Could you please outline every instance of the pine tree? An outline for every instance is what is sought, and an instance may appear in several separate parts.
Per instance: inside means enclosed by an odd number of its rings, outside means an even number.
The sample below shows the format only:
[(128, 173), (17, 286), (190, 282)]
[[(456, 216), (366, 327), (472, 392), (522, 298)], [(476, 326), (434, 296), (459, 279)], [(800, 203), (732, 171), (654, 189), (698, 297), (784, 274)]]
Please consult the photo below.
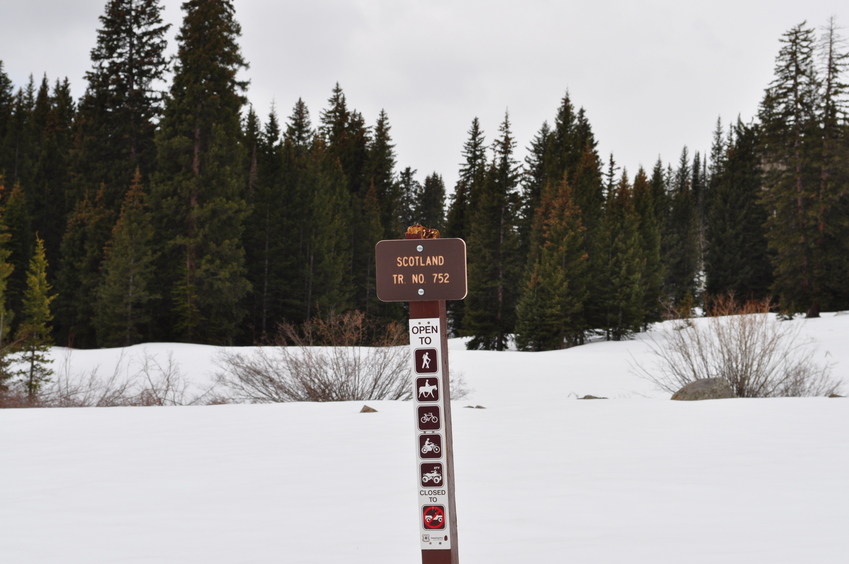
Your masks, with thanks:
[(48, 382), (53, 372), (48, 366), (52, 361), (46, 355), (53, 342), (51, 334), (52, 315), (50, 311), (50, 304), (55, 297), (50, 295), (52, 288), (47, 280), (47, 264), (43, 241), (36, 235), (35, 252), (31, 260), (27, 274), (27, 288), (24, 296), (21, 322), (16, 333), (17, 347), (22, 353), (21, 360), (25, 366), (18, 373), (22, 378), (29, 399), (34, 400), (43, 384)]
[(104, 249), (110, 238), (116, 214), (106, 206), (106, 191), (104, 187), (94, 195), (87, 194), (75, 207), (70, 214), (60, 247), (61, 258), (57, 273), (56, 284), (58, 294), (56, 306), (56, 333), (60, 341), (74, 347), (88, 348), (97, 346), (96, 328), (94, 324), (98, 288), (101, 283), (101, 268), (104, 256)]
[(40, 233), (44, 240), (48, 263), (57, 264), (58, 250), (67, 214), (70, 208), (67, 197), (70, 185), (69, 161), (71, 148), (71, 128), (75, 110), (67, 79), (62, 83), (57, 81), (52, 93), (46, 76), (39, 89), (33, 113), (33, 124), (37, 137), (34, 149), (34, 160), (31, 178), (26, 186), (28, 194), (27, 202), (29, 214), (34, 230)]
[(791, 313), (806, 310), (808, 317), (818, 317), (825, 297), (824, 281), (819, 270), (824, 250), (818, 246), (817, 193), (820, 185), (817, 161), (819, 126), (816, 113), (819, 97), (819, 85), (814, 62), (815, 32), (803, 22), (785, 33), (781, 40), (782, 46), (776, 59), (775, 77), (767, 89), (759, 109), (759, 116), (762, 126), (762, 150), (765, 173), (762, 200), (768, 212), (767, 234), (770, 247), (774, 252), (775, 290), (780, 298), (782, 309)]
[(692, 190), (692, 175), (686, 146), (682, 151), (678, 167), (673, 174), (670, 197), (670, 209), (665, 233), (666, 237), (662, 244), (666, 278), (664, 283), (665, 291), (670, 297), (676, 308), (682, 308), (689, 312), (698, 296), (697, 278), (699, 262), (698, 251), (698, 224), (695, 199)]
[(353, 297), (352, 286), (350, 282), (350, 247), (351, 197), (346, 188), (346, 179), (338, 160), (326, 151), (323, 141), (319, 138), (314, 144), (308, 165), (307, 176), (307, 185), (311, 187), (308, 219), (305, 223), (305, 260), (304, 319), (309, 319), (318, 315), (331, 317), (350, 308)]
[[(311, 174), (314, 158), (324, 158), (323, 146), (315, 136), (306, 104), (299, 98), (292, 111), (283, 136), (282, 156), (283, 160), (282, 185), (279, 199), (286, 202), (285, 206), (275, 206), (271, 213), (279, 212), (282, 216), (278, 225), (280, 229), (278, 244), (281, 248), (277, 256), (269, 255), (269, 268), (276, 271), (280, 278), (272, 274), (271, 279), (279, 279), (279, 286), (269, 288), (272, 302), (277, 301), (281, 304), (280, 317), (266, 327), (274, 329), (274, 324), (285, 320), (294, 323), (299, 323), (307, 319), (313, 307), (308, 298), (309, 278), (310, 270), (306, 267), (311, 261), (311, 240), (308, 236), (313, 228), (312, 221), (313, 199), (315, 195)], [(273, 221), (268, 225), (271, 230), (276, 229)]]
[(644, 169), (640, 167), (633, 183), (633, 203), (634, 211), (638, 219), (638, 228), (640, 247), (642, 254), (643, 267), (641, 277), (643, 300), (642, 309), (644, 327), (653, 322), (660, 321), (662, 317), (662, 292), (663, 274), (661, 256), (661, 235), (655, 210), (656, 206), (652, 193), (651, 185)]
[(388, 239), (400, 237), (406, 226), (397, 224), (399, 200), (395, 178), (395, 166), (396, 162), (394, 148), (390, 134), (391, 127), (386, 112), (381, 109), (368, 149), (367, 176), (370, 187), (374, 188), (373, 196), (377, 201), (380, 211), (380, 219), (382, 230), (381, 238)]
[(189, 0), (183, 4), (184, 20), (177, 38), (179, 47), (174, 80), (165, 107), (157, 142), (157, 173), (151, 192), (151, 207), (157, 232), (163, 243), (157, 272), (162, 274), (158, 284), (170, 297), (173, 307), (159, 322), (167, 330), (159, 338), (172, 337), (192, 342), (230, 344), (237, 336), (245, 314), (244, 301), (250, 289), (245, 270), (245, 255), (242, 239), (247, 210), (242, 169), (245, 158), (241, 135), (240, 112), (245, 100), (241, 93), (247, 85), (237, 78), (238, 71), (247, 67), (236, 42), (241, 32), (231, 0)]
[[(12, 378), (13, 374), (10, 369), (11, 362), (10, 355), (13, 350), (13, 343), (9, 343), (13, 318), (13, 312), (9, 309), (8, 288), (8, 280), (14, 268), (10, 261), (11, 251), (9, 247), (9, 240), (11, 236), (5, 225), (5, 211), (0, 214), (0, 395), (8, 390), (8, 381)], [(5, 191), (4, 178), (0, 173), (0, 195)]]
[[(468, 138), (463, 147), (463, 163), (459, 171), (459, 177), (448, 206), (444, 236), (464, 239), (468, 244), (471, 234), (473, 218), (486, 175), (486, 157), (485, 136), (481, 128), (479, 119), (475, 116), (468, 132)], [(458, 300), (447, 303), (447, 312), (452, 333), (457, 336), (464, 332), (466, 300)]]
[(106, 250), (102, 269), (103, 273), (97, 296), (95, 320), (98, 344), (103, 347), (128, 346), (141, 342), (147, 333), (152, 316), (150, 310), (151, 305), (158, 296), (152, 288), (154, 262), (153, 247), (154, 233), (146, 207), (146, 198), (141, 181), (141, 173), (137, 172), (133, 182), (126, 196)]
[(709, 296), (718, 296), (732, 294), (743, 300), (761, 300), (769, 297), (772, 278), (764, 226), (767, 220), (766, 211), (758, 200), (762, 191), (762, 173), (758, 150), (757, 128), (738, 122), (734, 128), (736, 132), (721, 159), (723, 164), (716, 167), (711, 182), (712, 186), (707, 205), (705, 268), (706, 276), (706, 291)]
[(479, 119), (475, 117), (468, 132), (468, 138), (463, 147), (463, 163), (460, 169), (458, 182), (450, 203), (447, 217), (446, 230), (448, 236), (468, 240), (471, 230), (471, 216), (477, 204), (477, 199), (485, 178), (486, 170), (486, 156), (485, 137), (480, 125)]
[(528, 154), (525, 159), (525, 164), (522, 182), (522, 202), (519, 231), (522, 242), (521, 246), (523, 254), (530, 255), (530, 240), (534, 219), (541, 202), (543, 190), (546, 184), (546, 159), (551, 129), (546, 120), (532, 141), (528, 149)]
[(8, 246), (10, 252), (9, 261), (14, 269), (8, 279), (8, 305), (12, 312), (21, 312), (23, 297), (26, 287), (26, 277), (27, 267), (32, 256), (35, 241), (27, 210), (25, 194), (20, 185), (16, 185), (7, 195), (4, 190), (2, 202), (4, 213), (5, 224), (10, 235)]
[(444, 232), (445, 220), (445, 204), (446, 192), (444, 183), (441, 176), (435, 172), (425, 178), (417, 203), (416, 210), (417, 222), (427, 227), (439, 230), (440, 232)]
[(602, 290), (604, 311), (602, 327), (608, 340), (622, 340), (638, 330), (646, 319), (643, 274), (645, 270), (645, 257), (641, 243), (639, 229), (639, 216), (635, 211), (631, 188), (627, 175), (624, 170), (620, 180), (609, 194), (600, 234), (602, 243), (603, 276), (597, 281)]
[(519, 204), (519, 196), (517, 191), (519, 175), (518, 165), (513, 156), (515, 145), (507, 113), (499, 129), (500, 135), (492, 146), (494, 157), (473, 208), (471, 231), (468, 241), (468, 278), (469, 290), (462, 330), (473, 338), (466, 345), (471, 349), (502, 350), (506, 348), (510, 334), (514, 331), (519, 280), (525, 258), (519, 254), (519, 241), (517, 231)]
[(398, 227), (394, 238), (398, 238), (408, 227), (419, 223), (417, 211), (418, 203), (422, 189), (422, 185), (415, 178), (417, 170), (406, 167), (399, 175), (396, 189), (398, 196), (397, 218), (395, 222)]
[[(31, 74), (26, 86), (18, 89), (13, 102), (12, 118), (7, 126), (6, 137), (3, 141), (3, 151), (7, 157), (5, 168), (6, 183), (12, 186), (32, 186), (36, 158), (39, 129), (35, 117), (35, 98), (36, 88)], [(42, 114), (47, 115), (45, 110)]]
[(817, 213), (816, 218), (818, 237), (815, 244), (818, 250), (817, 275), (822, 277), (825, 293), (828, 297), (826, 307), (843, 310), (849, 306), (849, 290), (844, 283), (849, 276), (849, 192), (845, 188), (849, 183), (849, 84), (847, 74), (849, 70), (849, 51), (846, 46), (846, 40), (840, 33), (834, 17), (831, 17), (824, 28), (818, 48), (820, 59), (821, 93), (818, 114), (821, 135), (819, 163), (819, 185), (815, 196)]
[[(260, 340), (284, 320), (283, 299), (286, 291), (285, 280), (286, 276), (285, 269), (292, 266), (292, 252), (287, 246), (287, 238), (292, 229), (290, 207), (297, 205), (295, 201), (285, 198), (285, 172), (284, 147), (281, 131), (275, 111), (273, 107), (263, 130), (253, 111), (249, 112), (245, 128), (245, 144), (249, 149), (251, 157), (247, 167), (247, 198), (251, 209), (245, 234), (247, 277), (253, 289), (250, 295), (251, 313), (249, 326), (253, 342)], [(301, 208), (295, 213), (304, 213)]]
[(2, 60), (0, 60), (0, 171), (7, 171), (10, 167), (10, 162), (13, 162), (14, 154), (11, 154), (7, 145), (7, 141), (13, 121), (14, 107), (14, 94), (13, 83), (4, 70), (4, 65)]
[(94, 192), (104, 185), (107, 206), (117, 211), (136, 170), (140, 170), (144, 180), (153, 172), (156, 154), (154, 139), (156, 124), (162, 113), (162, 93), (156, 89), (168, 69), (165, 35), (171, 26), (162, 22), (160, 0), (109, 0), (101, 16), (96, 45), (91, 51), (92, 68), (86, 73), (87, 87), (80, 104), (76, 128), (76, 155), (74, 166), (78, 184), (77, 191), (80, 198), (85, 191)]
[(586, 275), (587, 255), (584, 250), (583, 231), (579, 210), (574, 202), (572, 189), (565, 176), (556, 186), (548, 184), (541, 197), (534, 220), (528, 278), (517, 306), (516, 340), (519, 349), (536, 351), (558, 349), (581, 343), (585, 329), (583, 311), (588, 282)]

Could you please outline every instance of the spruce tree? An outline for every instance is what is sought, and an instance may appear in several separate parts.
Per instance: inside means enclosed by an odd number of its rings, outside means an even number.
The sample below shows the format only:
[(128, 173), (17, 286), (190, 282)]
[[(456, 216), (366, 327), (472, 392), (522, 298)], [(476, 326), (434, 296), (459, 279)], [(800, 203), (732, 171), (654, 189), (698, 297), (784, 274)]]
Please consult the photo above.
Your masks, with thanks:
[(643, 275), (645, 271), (645, 255), (641, 242), (639, 227), (639, 217), (635, 210), (631, 187), (627, 176), (627, 172), (623, 171), (621, 179), (609, 194), (600, 232), (603, 267), (601, 278), (597, 281), (603, 297), (603, 308), (602, 327), (608, 340), (622, 340), (640, 329), (646, 319)]
[(477, 200), (483, 184), (487, 170), (485, 136), (481, 128), (479, 119), (475, 116), (468, 132), (468, 139), (464, 144), (462, 153), (463, 163), (460, 168), (458, 182), (449, 206), (446, 229), (448, 236), (468, 240), (471, 230), (471, 216), (477, 204)]
[(27, 271), (27, 288), (24, 295), (21, 322), (16, 333), (17, 348), (21, 353), (20, 361), (25, 365), (18, 373), (21, 377), (29, 399), (34, 400), (44, 383), (48, 382), (53, 372), (49, 365), (52, 361), (47, 357), (47, 353), (53, 342), (51, 334), (52, 315), (50, 309), (50, 304), (55, 297), (51, 292), (52, 288), (47, 280), (47, 264), (43, 240), (37, 234), (35, 250)]
[(248, 209), (244, 197), (245, 184), (242, 174), (245, 150), (241, 141), (240, 112), (245, 100), (242, 94), (247, 84), (238, 78), (239, 71), (247, 67), (237, 44), (241, 29), (235, 18), (233, 3), (228, 0), (189, 0), (183, 4), (184, 20), (178, 36), (178, 55), (173, 83), (166, 102), (157, 142), (157, 171), (151, 192), (151, 208), (162, 247), (157, 269), (160, 278), (157, 284), (171, 301), (173, 307), (158, 320), (163, 330), (158, 337), (217, 344), (233, 344), (245, 315), (244, 300), (250, 290), (245, 268), (245, 253), (242, 240), (245, 219)]
[(530, 238), (536, 212), (541, 203), (543, 190), (546, 183), (546, 159), (551, 131), (547, 121), (545, 121), (528, 148), (528, 154), (525, 159), (524, 173), (522, 180), (522, 202), (519, 231), (522, 243), (522, 252), (527, 256), (530, 252)]
[(7, 143), (8, 136), (13, 122), (14, 102), (14, 94), (13, 83), (4, 70), (4, 63), (0, 58), (0, 172), (9, 170), (10, 166), (14, 159), (14, 153), (10, 153)]
[(849, 193), (845, 188), (849, 182), (849, 76), (849, 52), (845, 38), (840, 33), (834, 17), (831, 17), (823, 29), (818, 48), (820, 62), (821, 92), (817, 115), (820, 126), (819, 186), (816, 193), (818, 238), (816, 242), (819, 253), (818, 273), (822, 276), (829, 309), (844, 309), (849, 307), (849, 289), (845, 283), (849, 275)]
[(34, 148), (34, 160), (31, 179), (26, 183), (28, 212), (34, 230), (40, 233), (44, 241), (48, 262), (55, 265), (58, 258), (58, 250), (66, 217), (72, 203), (67, 198), (70, 191), (70, 178), (69, 163), (71, 148), (71, 128), (75, 110), (67, 79), (61, 83), (57, 81), (52, 91), (45, 77), (39, 89), (33, 113), (33, 123), (37, 136)]
[(381, 110), (374, 128), (374, 132), (368, 147), (367, 168), (366, 174), (369, 184), (374, 190), (373, 196), (377, 201), (380, 211), (380, 219), (382, 230), (381, 238), (387, 239), (398, 238), (407, 226), (397, 224), (399, 199), (395, 177), (395, 166), (396, 162), (394, 148), (390, 134), (391, 127), (386, 112)]
[(818, 199), (821, 169), (817, 167), (819, 138), (817, 111), (819, 96), (819, 83), (815, 66), (815, 32), (803, 22), (785, 33), (781, 39), (782, 46), (776, 59), (774, 79), (766, 90), (759, 109), (761, 127), (762, 155), (765, 173), (762, 201), (768, 212), (767, 235), (770, 247), (774, 253), (775, 291), (779, 296), (782, 309), (789, 313), (806, 312), (809, 317), (818, 317), (826, 295), (825, 281), (822, 275), (823, 253), (827, 251), (820, 246)]
[[(475, 116), (468, 132), (468, 138), (462, 149), (463, 163), (459, 171), (459, 177), (447, 211), (444, 236), (464, 239), (468, 244), (471, 233), (473, 217), (486, 175), (486, 156), (485, 135), (481, 128), (479, 119)], [(447, 303), (447, 312), (452, 333), (457, 336), (464, 332), (466, 300), (458, 300)]]
[(106, 206), (106, 190), (103, 186), (95, 195), (88, 194), (77, 204), (69, 215), (60, 248), (60, 263), (57, 270), (56, 286), (58, 294), (55, 306), (56, 336), (62, 342), (74, 347), (89, 348), (97, 346), (96, 328), (94, 323), (98, 288), (101, 282), (101, 270), (105, 247), (110, 238), (117, 214)]
[[(318, 142), (312, 127), (308, 108), (300, 98), (295, 105), (289, 118), (283, 136), (282, 155), (283, 163), (281, 192), (278, 198), (286, 202), (285, 206), (274, 205), (273, 201), (268, 202), (275, 207), (269, 210), (272, 214), (280, 213), (280, 222), (276, 227), (273, 220), (269, 223), (272, 241), (275, 237), (274, 228), (280, 227), (278, 244), (281, 248), (278, 256), (269, 255), (269, 267), (279, 275), (279, 286), (269, 288), (272, 302), (279, 301), (281, 308), (280, 316), (274, 323), (285, 321), (299, 323), (305, 320), (314, 309), (307, 298), (308, 278), (310, 270), (305, 266), (309, 264), (311, 249), (311, 240), (308, 236), (311, 230), (314, 191), (311, 176), (313, 170), (313, 158), (323, 158), (323, 144)], [(264, 327), (274, 329), (273, 323)]]
[(510, 335), (514, 330), (519, 281), (525, 257), (521, 257), (517, 230), (519, 206), (518, 184), (519, 166), (513, 156), (515, 146), (508, 115), (506, 115), (499, 129), (500, 135), (493, 145), (493, 159), (472, 211), (471, 232), (468, 241), (468, 278), (469, 289), (463, 322), (463, 332), (473, 338), (466, 344), (469, 349), (504, 350), (507, 346)]
[(427, 227), (439, 230), (443, 233), (445, 224), (445, 205), (446, 191), (442, 176), (435, 172), (425, 178), (417, 203), (416, 210), (417, 222)]
[(8, 243), (10, 254), (8, 259), (13, 268), (12, 272), (8, 279), (7, 295), (9, 308), (14, 312), (21, 311), (23, 296), (27, 285), (26, 276), (27, 268), (32, 255), (35, 242), (27, 210), (25, 193), (19, 185), (15, 185), (7, 195), (4, 190), (2, 202), (5, 224), (10, 236)]
[(655, 210), (655, 204), (652, 193), (651, 185), (644, 169), (640, 167), (633, 183), (633, 203), (634, 211), (638, 219), (639, 242), (642, 255), (643, 265), (641, 280), (643, 299), (642, 311), (644, 317), (642, 321), (644, 327), (653, 322), (660, 321), (662, 317), (662, 292), (663, 274), (661, 256), (661, 234)]
[(767, 219), (766, 211), (758, 200), (762, 191), (762, 171), (759, 157), (757, 128), (738, 122), (733, 128), (736, 133), (722, 156), (722, 164), (712, 177), (712, 186), (707, 205), (705, 268), (706, 278), (706, 291), (709, 296), (733, 294), (742, 300), (762, 300), (770, 296), (770, 286), (772, 279), (765, 230)]
[(684, 309), (683, 313), (688, 313), (693, 307), (698, 296), (697, 276), (699, 267), (698, 244), (698, 222), (695, 199), (692, 189), (692, 175), (686, 146), (682, 151), (678, 166), (673, 175), (670, 193), (669, 210), (663, 247), (665, 280), (664, 284), (665, 292), (670, 298), (677, 309)]
[(309, 197), (309, 213), (304, 224), (305, 242), (304, 280), (305, 284), (303, 303), (305, 307), (303, 318), (308, 319), (318, 315), (330, 317), (349, 309), (354, 298), (352, 289), (350, 265), (351, 247), (348, 227), (351, 223), (351, 197), (346, 188), (346, 178), (338, 160), (328, 153), (321, 138), (317, 138), (313, 145), (306, 172), (307, 184), (311, 190)]
[[(9, 309), (8, 288), (8, 280), (14, 268), (10, 261), (11, 251), (9, 247), (9, 242), (11, 235), (5, 225), (5, 210), (0, 215), (0, 395), (8, 390), (8, 383), (13, 375), (10, 369), (11, 361), (9, 356), (12, 352), (13, 348), (10, 337), (13, 318), (13, 312)], [(4, 178), (0, 173), (0, 195), (4, 190)]]
[(93, 192), (104, 186), (107, 206), (117, 211), (137, 169), (141, 171), (143, 179), (148, 179), (153, 170), (156, 154), (154, 139), (156, 124), (162, 113), (162, 93), (157, 90), (157, 84), (162, 81), (168, 68), (165, 34), (171, 26), (162, 22), (160, 0), (109, 0), (101, 16), (96, 45), (91, 51), (92, 68), (86, 73), (87, 87), (80, 104), (76, 127), (76, 155), (74, 161), (78, 198), (86, 191)]
[[(5, 171), (7, 185), (32, 187), (33, 181), (39, 131), (39, 123), (35, 120), (36, 88), (31, 74), (27, 85), (18, 89), (13, 102), (12, 118), (7, 127), (6, 139), (4, 141), (4, 153), (8, 156)], [(39, 112), (46, 117), (46, 108)]]
[(589, 281), (586, 277), (587, 255), (584, 250), (583, 231), (579, 210), (574, 201), (572, 189), (565, 177), (556, 185), (547, 184), (540, 199), (531, 234), (532, 243), (527, 278), (517, 305), (516, 340), (519, 349), (536, 351), (558, 349), (582, 343), (585, 330), (583, 312), (583, 307)]
[(97, 294), (95, 325), (96, 324), (98, 344), (103, 347), (129, 346), (143, 341), (148, 332), (151, 319), (151, 306), (158, 296), (152, 286), (154, 262), (153, 245), (154, 233), (147, 210), (146, 197), (141, 180), (141, 173), (137, 172), (132, 184), (126, 195), (118, 220), (112, 231), (112, 236), (106, 248), (102, 269), (103, 274)]
[(399, 238), (406, 228), (420, 222), (417, 212), (419, 198), (422, 190), (422, 186), (415, 177), (417, 170), (407, 167), (400, 172), (396, 188), (398, 195), (397, 217), (395, 222), (398, 227), (394, 238)]

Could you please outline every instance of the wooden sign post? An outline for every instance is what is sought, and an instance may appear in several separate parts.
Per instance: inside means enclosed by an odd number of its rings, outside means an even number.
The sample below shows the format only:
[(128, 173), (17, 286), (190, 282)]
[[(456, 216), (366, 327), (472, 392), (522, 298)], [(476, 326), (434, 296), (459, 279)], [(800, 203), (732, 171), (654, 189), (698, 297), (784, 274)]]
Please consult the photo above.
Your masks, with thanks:
[(416, 226), (408, 229), (405, 240), (380, 241), (376, 247), (376, 283), (378, 298), (384, 301), (408, 301), (410, 311), (410, 346), (416, 439), (416, 487), (419, 493), (418, 516), (422, 564), (458, 564), (456, 511), (447, 336), (446, 299), (464, 299), (467, 292), (465, 243), (460, 239), (439, 239), (438, 231)]

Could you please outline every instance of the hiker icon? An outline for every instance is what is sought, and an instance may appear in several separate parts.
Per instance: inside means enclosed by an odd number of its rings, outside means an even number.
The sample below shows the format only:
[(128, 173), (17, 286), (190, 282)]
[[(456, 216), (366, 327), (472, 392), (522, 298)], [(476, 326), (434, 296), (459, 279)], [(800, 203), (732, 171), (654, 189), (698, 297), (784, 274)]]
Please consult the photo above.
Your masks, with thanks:
[(415, 369), (418, 374), (429, 374), (436, 373), (439, 367), (438, 356), (436, 349), (430, 348), (425, 349), (419, 349), (415, 350)]

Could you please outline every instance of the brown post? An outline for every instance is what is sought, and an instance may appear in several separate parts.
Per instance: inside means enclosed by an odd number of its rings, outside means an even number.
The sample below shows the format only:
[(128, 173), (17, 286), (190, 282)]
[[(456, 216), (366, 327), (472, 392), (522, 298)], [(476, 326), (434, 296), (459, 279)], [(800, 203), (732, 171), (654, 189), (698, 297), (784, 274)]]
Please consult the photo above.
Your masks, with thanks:
[[(444, 435), (444, 486), (447, 491), (448, 504), (446, 529), (449, 539), (449, 549), (422, 549), (422, 564), (459, 564), (458, 550), (453, 451), (453, 439), (450, 396), (447, 326), (447, 309), (445, 300), (433, 301), (409, 301), (410, 320), (439, 318), (439, 344), (441, 364), (441, 388), (444, 399), (442, 403), (442, 431)], [(439, 238), (438, 231), (417, 226), (408, 228), (405, 239)], [(413, 382), (417, 381), (413, 376)]]

